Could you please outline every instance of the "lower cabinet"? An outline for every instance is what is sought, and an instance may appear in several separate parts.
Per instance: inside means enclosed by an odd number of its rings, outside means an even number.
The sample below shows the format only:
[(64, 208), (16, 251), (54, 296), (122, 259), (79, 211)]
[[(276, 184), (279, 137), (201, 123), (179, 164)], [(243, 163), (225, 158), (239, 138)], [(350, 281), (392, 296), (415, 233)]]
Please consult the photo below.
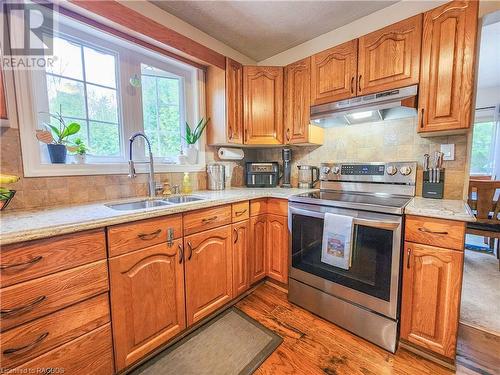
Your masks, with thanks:
[(185, 318), (184, 273), (182, 239), (173, 242), (171, 246), (165, 243), (152, 246), (124, 255), (109, 259), (112, 321), (115, 352), (116, 370), (120, 371), (143, 357), (183, 330), (186, 326)]
[(246, 220), (232, 225), (232, 255), (233, 271), (232, 275), (233, 279), (233, 297), (237, 297), (249, 289), (249, 261), (248, 257), (249, 239), (249, 220)]
[(267, 261), (266, 257), (267, 251), (266, 251), (268, 243), (267, 238), (267, 214), (263, 214), (256, 216), (250, 218), (250, 235), (249, 258), (250, 278), (249, 276), (250, 285), (266, 277), (267, 271)]
[(184, 237), (185, 259), (186, 312), (188, 326), (204, 318), (231, 300), (232, 296), (232, 259), (231, 224)]
[(287, 217), (269, 214), (267, 217), (267, 276), (280, 282), (284, 283), (288, 283), (288, 230)]
[(455, 357), (455, 353), (459, 314), (463, 261), (463, 251), (447, 249), (409, 242), (405, 242), (401, 321), (401, 338), (426, 349), (452, 359)]

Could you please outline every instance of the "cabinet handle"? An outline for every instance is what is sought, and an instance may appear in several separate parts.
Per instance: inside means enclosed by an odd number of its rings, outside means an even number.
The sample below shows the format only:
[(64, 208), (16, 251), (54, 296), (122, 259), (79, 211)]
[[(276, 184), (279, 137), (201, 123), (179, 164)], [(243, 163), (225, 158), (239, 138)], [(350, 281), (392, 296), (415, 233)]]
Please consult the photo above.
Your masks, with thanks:
[(290, 134), (289, 136), (290, 132), (290, 130), (288, 127), (286, 130), (286, 136), (287, 142), (290, 142)]
[(38, 256), (25, 262), (9, 264), (4, 264), (0, 265), (0, 269), (1, 271), (13, 268), (24, 267), (29, 267), (37, 263), (43, 259), (43, 256)]
[(3, 351), (3, 355), (8, 355), (16, 353), (16, 354), (20, 354), (29, 350), (35, 347), (47, 338), (49, 334), (48, 332), (43, 332), (39, 337), (29, 344), (21, 347), (14, 348), (10, 348)]
[(231, 126), (229, 126), (229, 139), (231, 140), (233, 137), (233, 131)]
[(192, 245), (190, 241), (188, 241), (187, 244), (190, 251), (188, 256), (188, 260), (190, 260), (192, 256), (193, 250), (193, 249)]
[(246, 127), (244, 130), (244, 139), (246, 143), (248, 140), (248, 131)]
[(447, 235), (449, 233), (446, 231), (436, 231), (430, 230), (426, 228), (422, 227), (420, 227), (419, 226), (418, 231), (431, 234), (443, 235)]
[(141, 233), (137, 235), (141, 240), (150, 240), (156, 238), (160, 234), (162, 230), (160, 229), (157, 230), (151, 233)]
[(207, 224), (217, 219), (218, 216), (216, 216), (218, 215), (207, 218), (203, 218), (202, 221), (205, 224)]
[(248, 209), (244, 209), (240, 211), (236, 211), (235, 214), (236, 216), (240, 216), (246, 212), (247, 210)]
[(354, 94), (354, 82), (355, 78), (356, 77), (352, 76), (351, 81), (351, 94)]
[(362, 75), (360, 74), (358, 78), (358, 89), (361, 93), (362, 90), (361, 85)]
[(236, 244), (238, 241), (239, 235), (238, 237), (238, 232), (236, 228), (233, 229), (235, 236), (234, 244)]
[(407, 251), (407, 262), (406, 266), (408, 270), (410, 267), (410, 262), (411, 252), (411, 248), (408, 248)]
[(420, 128), (424, 128), (424, 108), (422, 108), (421, 111)]
[(26, 305), (10, 309), (4, 309), (0, 310), (0, 317), (3, 318), (8, 318), (23, 314), (30, 311), (35, 307), (47, 299), (48, 298), (44, 295), (37, 298), (30, 303)]
[(184, 254), (183, 247), (181, 244), (178, 244), (179, 254), (179, 263), (181, 264), (183, 261)]

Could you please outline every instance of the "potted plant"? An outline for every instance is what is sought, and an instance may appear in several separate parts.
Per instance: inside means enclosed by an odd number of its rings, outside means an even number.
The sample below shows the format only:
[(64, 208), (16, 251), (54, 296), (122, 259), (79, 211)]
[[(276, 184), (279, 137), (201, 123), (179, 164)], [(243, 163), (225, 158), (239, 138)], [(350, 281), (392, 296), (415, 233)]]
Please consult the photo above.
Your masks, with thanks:
[(197, 164), (198, 155), (198, 151), (196, 147), (196, 144), (203, 132), (208, 123), (209, 119), (202, 118), (197, 125), (193, 131), (190, 126), (186, 121), (186, 135), (185, 139), (187, 144), (186, 157), (189, 164)]
[[(0, 188), (0, 210), (4, 210), (8, 205), (14, 196), (16, 192), (16, 190), (12, 190), (7, 188), (1, 187)], [(10, 175), (0, 174), (0, 182), (2, 185), (5, 184), (9, 184), (17, 182), (20, 178), (19, 177), (14, 175)]]
[(74, 154), (75, 159), (78, 164), (84, 164), (86, 160), (86, 156), (88, 149), (84, 142), (80, 139), (82, 138), (76, 138), (74, 142), (74, 148), (75, 156)]
[(67, 151), (68, 151), (67, 146), (69, 142), (68, 138), (73, 135), (79, 132), (80, 128), (80, 123), (72, 122), (67, 125), (60, 111), (54, 115), (55, 114), (49, 114), (49, 116), (57, 120), (58, 126), (46, 123), (43, 125), (49, 130), (45, 131), (37, 131), (36, 137), (40, 141), (47, 144), (51, 163), (55, 163), (62, 164), (66, 163)]

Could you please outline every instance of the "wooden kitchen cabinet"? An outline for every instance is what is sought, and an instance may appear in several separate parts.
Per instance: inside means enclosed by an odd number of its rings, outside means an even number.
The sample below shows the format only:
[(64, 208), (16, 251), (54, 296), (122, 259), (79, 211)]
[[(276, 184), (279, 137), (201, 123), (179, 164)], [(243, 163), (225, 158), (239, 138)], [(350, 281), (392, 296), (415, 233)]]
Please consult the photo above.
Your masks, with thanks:
[(463, 251), (447, 249), (409, 242), (405, 242), (404, 259), (401, 322), (401, 338), (413, 344), (454, 360), (455, 355), (459, 314), (463, 261)]
[(250, 270), (250, 285), (266, 277), (267, 271), (267, 251), (266, 251), (268, 243), (267, 238), (267, 216), (266, 214), (250, 217), (250, 241), (251, 245), (249, 248)]
[(422, 15), (420, 14), (366, 35), (359, 38), (357, 95), (362, 95), (417, 84), (419, 80), (420, 56), (422, 28)]
[(473, 99), (478, 11), (478, 1), (452, 1), (425, 13), (423, 23), (422, 52), (418, 110), (419, 132), (424, 133), (464, 130), (470, 128)]
[(232, 260), (233, 270), (232, 274), (233, 282), (233, 298), (237, 297), (249, 289), (249, 242), (250, 226), (248, 219), (232, 225)]
[(204, 318), (231, 300), (232, 296), (232, 276), (233, 270), (232, 265), (231, 225), (205, 231), (184, 237), (185, 259), (186, 314), (188, 326)]
[(245, 144), (263, 145), (278, 145), (283, 143), (283, 67), (243, 66), (243, 81), (244, 141)]
[(119, 371), (134, 363), (161, 345), (180, 332), (186, 327), (185, 316), (183, 248), (182, 240), (178, 239), (170, 246), (165, 243), (156, 245), (124, 255), (109, 259), (112, 319), (116, 368)]
[(243, 144), (243, 66), (236, 61), (226, 57), (226, 97), (227, 135), (228, 143)]
[(288, 283), (288, 237), (289, 239), (287, 217), (283, 216), (268, 214), (267, 219), (267, 275), (271, 278), (283, 283)]
[(311, 105), (317, 105), (340, 100), (356, 96), (356, 85), (358, 53), (357, 48), (358, 44), (358, 40), (353, 40), (315, 54), (311, 58)]
[(3, 72), (1, 68), (0, 71), (0, 119), (7, 119), (7, 111), (5, 93), (5, 89), (4, 85), (5, 85), (3, 77)]

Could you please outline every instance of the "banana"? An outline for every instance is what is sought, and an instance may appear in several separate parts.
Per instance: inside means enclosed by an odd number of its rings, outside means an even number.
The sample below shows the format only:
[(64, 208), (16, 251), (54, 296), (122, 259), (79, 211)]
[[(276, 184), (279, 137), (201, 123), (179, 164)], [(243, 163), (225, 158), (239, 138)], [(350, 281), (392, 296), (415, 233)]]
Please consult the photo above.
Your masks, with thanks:
[(18, 181), (19, 181), (20, 177), (14, 175), (10, 175), (0, 174), (0, 184), (7, 184), (14, 183)]

